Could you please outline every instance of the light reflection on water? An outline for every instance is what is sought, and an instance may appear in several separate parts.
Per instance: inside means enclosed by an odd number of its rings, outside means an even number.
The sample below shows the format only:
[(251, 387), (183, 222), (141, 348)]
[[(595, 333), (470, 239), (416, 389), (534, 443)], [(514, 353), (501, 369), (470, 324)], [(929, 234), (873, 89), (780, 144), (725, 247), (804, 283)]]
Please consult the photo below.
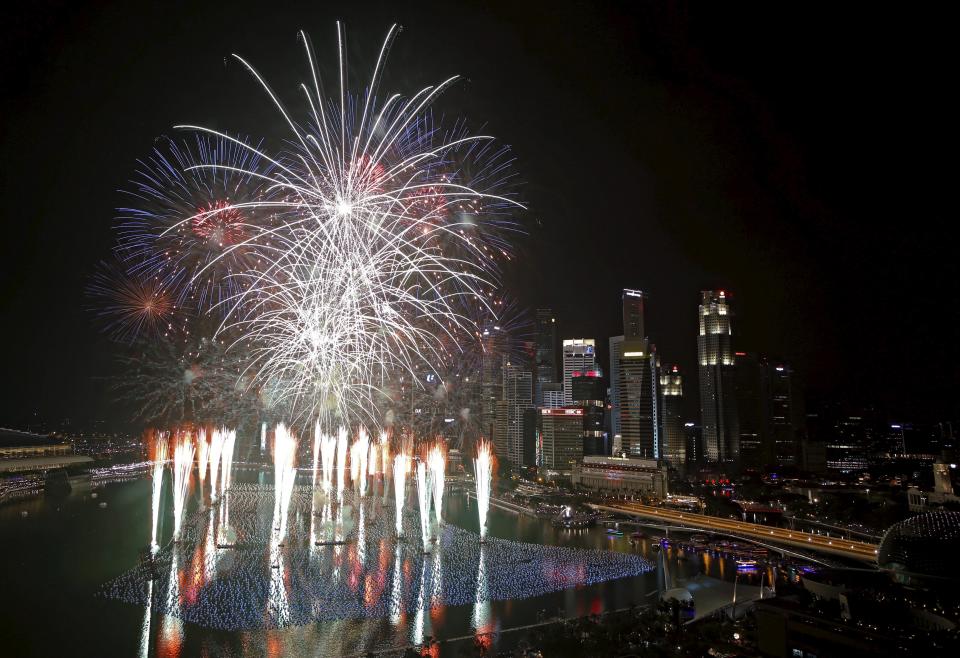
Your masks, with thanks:
[[(418, 598), (412, 614), (404, 615), (405, 605), (396, 604), (385, 619), (352, 619), (270, 631), (227, 632), (205, 629), (142, 608), (94, 597), (98, 585), (136, 563), (138, 551), (149, 541), (149, 480), (108, 485), (95, 501), (88, 494), (61, 499), (30, 499), (0, 506), (0, 529), (8, 540), (0, 549), (0, 558), (10, 565), (11, 591), (24, 592), (3, 616), (0, 629), (17, 655), (44, 655), (67, 652), (81, 644), (104, 647), (103, 654), (130, 655), (280, 655), (285, 654), (338, 655), (401, 645), (431, 636), (450, 638), (536, 622), (538, 611), (579, 616), (651, 601), (647, 594), (656, 588), (655, 573), (516, 601), (477, 601), (472, 605), (447, 607), (439, 604), (441, 579), (429, 576), (443, 571), (441, 551), (437, 551), (417, 570), (386, 542), (372, 545), (369, 554), (348, 555), (346, 546), (319, 553), (332, 564), (334, 577), (346, 577), (354, 560), (371, 563), (356, 584), (357, 597), (369, 606), (383, 596), (392, 572), (391, 601), (413, 591)], [(569, 531), (554, 529), (546, 521), (490, 510), (490, 535), (531, 542), (638, 552), (657, 562), (649, 540), (630, 545), (626, 537), (608, 538), (603, 529)], [(216, 510), (211, 508), (206, 540), (171, 566), (176, 573), (167, 592), (150, 591), (151, 601), (157, 596), (175, 597), (176, 602), (189, 602), (216, 571), (219, 552), (214, 545), (218, 531), (229, 533), (229, 512), (220, 525)], [(729, 559), (700, 551), (678, 561), (681, 550), (671, 547), (663, 549), (672, 578), (693, 576), (697, 571), (731, 580), (736, 571)], [(341, 506), (327, 503), (310, 524), (311, 536), (342, 538), (345, 525), (352, 523)], [(445, 517), (454, 524), (476, 532), (475, 512), (461, 494), (445, 495)], [(276, 560), (280, 565), (271, 581), (270, 610), (282, 615), (292, 573), (277, 550)], [(64, 625), (65, 633), (44, 633), (43, 619), (17, 610), (49, 609)], [(62, 601), (52, 602), (37, 584), (40, 577), (61, 583)], [(763, 569), (741, 576), (741, 583), (759, 584)], [(168, 540), (172, 524), (169, 518), (162, 519), (160, 544)], [(357, 514), (358, 533), (365, 529), (367, 508)], [(477, 569), (478, 584), (483, 587), (483, 559)], [(776, 574), (769, 569), (764, 576), (769, 584)], [(455, 655), (459, 649), (447, 649), (442, 655)], [(110, 503), (106, 510), (96, 507), (101, 501)], [(68, 557), (62, 550), (65, 543), (71, 547)]]

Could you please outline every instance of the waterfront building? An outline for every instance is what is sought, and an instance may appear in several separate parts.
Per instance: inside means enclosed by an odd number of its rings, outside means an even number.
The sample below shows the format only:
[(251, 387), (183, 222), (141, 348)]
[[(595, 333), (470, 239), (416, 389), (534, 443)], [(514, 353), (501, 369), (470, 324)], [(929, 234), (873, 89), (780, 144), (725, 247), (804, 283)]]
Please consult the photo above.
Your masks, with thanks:
[(924, 491), (915, 486), (908, 487), (907, 492), (908, 505), (910, 512), (919, 513), (926, 512), (936, 508), (941, 508), (945, 505), (951, 506), (955, 509), (960, 506), (960, 496), (955, 495), (952, 482), (951, 471), (956, 471), (956, 464), (948, 464), (939, 457), (932, 466), (934, 485), (933, 491)]
[(731, 309), (728, 294), (724, 291), (705, 290), (701, 292), (698, 316), (699, 331), (698, 338), (698, 352), (701, 422), (706, 460), (714, 462), (739, 462), (739, 433), (735, 395), (735, 364), (732, 343)]
[(572, 401), (572, 390), (571, 379), (574, 372), (584, 372), (596, 370), (595, 340), (587, 338), (577, 338), (575, 339), (564, 339), (563, 344), (563, 397), (565, 405), (570, 405)]
[(686, 442), (683, 429), (682, 416), (682, 403), (683, 395), (682, 376), (677, 365), (673, 365), (662, 368), (660, 374), (660, 403), (659, 408), (660, 428), (661, 458), (676, 468), (682, 468), (686, 462)]
[(663, 498), (667, 496), (667, 472), (657, 460), (606, 456), (585, 456), (582, 460), (576, 463), (571, 474), (572, 485), (616, 493), (632, 495), (640, 494)]
[(0, 474), (50, 470), (63, 468), (93, 461), (90, 457), (74, 454), (72, 445), (57, 438), (4, 428), (0, 428)]

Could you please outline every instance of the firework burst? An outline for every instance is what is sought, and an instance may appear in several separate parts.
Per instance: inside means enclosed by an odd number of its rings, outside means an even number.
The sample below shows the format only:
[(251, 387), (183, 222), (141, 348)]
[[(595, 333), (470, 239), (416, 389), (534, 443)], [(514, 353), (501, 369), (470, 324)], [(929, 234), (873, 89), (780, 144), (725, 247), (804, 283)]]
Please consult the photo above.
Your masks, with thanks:
[[(469, 135), (461, 125), (446, 133), (434, 127), (428, 108), (457, 78), (424, 88), (405, 99), (394, 93), (381, 102), (376, 95), (382, 76), (385, 55), (398, 30), (390, 29), (365, 94), (354, 98), (349, 89), (344, 61), (343, 34), (338, 23), (341, 68), (336, 98), (326, 99), (310, 43), (301, 33), (311, 73), (309, 84), (301, 85), (308, 106), (307, 121), (297, 122), (255, 69), (237, 57), (263, 85), (292, 133), (293, 150), (274, 157), (237, 140), (232, 141), (273, 167), (266, 173), (239, 166), (238, 173), (258, 177), (269, 189), (272, 198), (242, 205), (284, 218), (282, 227), (254, 228), (252, 236), (236, 245), (263, 255), (267, 263), (237, 275), (239, 290), (229, 298), (225, 331), (236, 331), (251, 351), (250, 370), (294, 420), (303, 416), (360, 420), (375, 426), (379, 419), (370, 416), (387, 381), (397, 373), (413, 373), (422, 365), (441, 361), (443, 338), (475, 326), (457, 301), (464, 297), (484, 299), (496, 280), (493, 259), (484, 256), (476, 228), (486, 207), (520, 206), (509, 195), (499, 194), (495, 183), (503, 179), (502, 157), (492, 157), (494, 173), (486, 176), (465, 175), (474, 160), (481, 169), (487, 136)], [(230, 136), (201, 128), (191, 127), (224, 140)], [(199, 169), (222, 169), (221, 165), (198, 165)]]

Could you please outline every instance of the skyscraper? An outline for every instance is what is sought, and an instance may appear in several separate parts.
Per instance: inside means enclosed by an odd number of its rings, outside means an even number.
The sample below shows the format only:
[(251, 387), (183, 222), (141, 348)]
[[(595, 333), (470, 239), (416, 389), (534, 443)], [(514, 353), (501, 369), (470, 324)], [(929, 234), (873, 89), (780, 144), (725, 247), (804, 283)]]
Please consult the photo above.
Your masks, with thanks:
[(624, 336), (614, 336), (609, 339), (610, 383), (610, 391), (609, 395), (611, 408), (611, 431), (612, 437), (620, 437), (622, 434), (620, 411), (620, 362), (623, 351)]
[(582, 408), (584, 412), (583, 419), (583, 455), (609, 455), (609, 450), (604, 429), (604, 419), (606, 388), (600, 371), (589, 371), (578, 376), (574, 374), (572, 380), (573, 404)]
[(737, 462), (739, 457), (739, 433), (734, 383), (735, 364), (732, 343), (731, 312), (726, 291), (702, 291), (699, 312), (698, 354), (701, 421), (706, 461)]
[(766, 406), (762, 389), (762, 369), (758, 354), (745, 352), (735, 352), (735, 375), (740, 457), (742, 467), (759, 469), (773, 462), (773, 452), (771, 443), (766, 435), (765, 428)]
[(765, 428), (773, 454), (774, 463), (781, 466), (798, 464), (800, 454), (799, 437), (802, 433), (801, 420), (802, 416), (801, 401), (795, 386), (792, 369), (789, 364), (781, 362), (772, 362), (764, 359), (764, 367), (763, 392), (767, 407)]
[(633, 339), (641, 339), (646, 338), (645, 328), (644, 307), (646, 298), (646, 294), (638, 290), (624, 289), (622, 295), (622, 305), (624, 338), (628, 340)]
[(682, 410), (682, 378), (678, 365), (663, 367), (660, 374), (660, 402), (659, 412), (661, 429), (660, 433), (661, 449), (661, 458), (666, 460), (674, 467), (682, 468), (686, 462), (686, 439), (681, 418)]
[(540, 440), (542, 444), (542, 465), (547, 468), (566, 471), (572, 469), (573, 463), (583, 458), (583, 409), (578, 407), (564, 407), (555, 409), (540, 408), (539, 426)]
[(625, 339), (620, 343), (621, 351), (618, 366), (618, 404), (615, 408), (619, 417), (621, 451), (629, 456), (656, 459), (660, 457), (658, 418), (658, 361), (653, 347), (647, 340)]
[[(515, 467), (523, 464), (523, 420), (524, 412), (533, 406), (532, 374), (513, 365), (509, 364), (503, 367), (503, 388), (502, 399), (497, 408), (497, 452), (500, 457), (500, 443), (504, 445), (503, 454)], [(505, 436), (501, 440), (501, 431)]]
[[(611, 431), (614, 436), (622, 435), (620, 408), (621, 385), (620, 364), (623, 352), (623, 341), (641, 341), (646, 338), (645, 329), (645, 303), (648, 296), (640, 290), (622, 289), (622, 303), (623, 335), (611, 337), (609, 341), (611, 425)], [(645, 352), (650, 351), (645, 348), (638, 348)]]
[(595, 343), (594, 339), (564, 339), (563, 344), (563, 393), (565, 405), (570, 405), (572, 401), (572, 391), (571, 378), (574, 372), (585, 372), (595, 370), (596, 366)]
[(534, 361), (535, 393), (535, 402), (539, 405), (543, 404), (543, 385), (557, 381), (556, 355), (556, 325), (552, 309), (546, 308), (541, 308), (536, 310), (536, 337)]

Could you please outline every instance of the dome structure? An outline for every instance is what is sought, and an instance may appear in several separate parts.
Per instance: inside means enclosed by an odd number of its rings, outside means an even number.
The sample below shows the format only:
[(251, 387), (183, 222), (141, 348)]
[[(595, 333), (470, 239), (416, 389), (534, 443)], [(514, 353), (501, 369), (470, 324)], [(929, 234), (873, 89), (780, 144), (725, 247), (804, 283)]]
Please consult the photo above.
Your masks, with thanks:
[(899, 572), (908, 579), (914, 579), (919, 576), (944, 577), (954, 572), (956, 555), (960, 554), (960, 512), (936, 511), (915, 516), (893, 525), (886, 531), (880, 544), (878, 556), (879, 567)]

